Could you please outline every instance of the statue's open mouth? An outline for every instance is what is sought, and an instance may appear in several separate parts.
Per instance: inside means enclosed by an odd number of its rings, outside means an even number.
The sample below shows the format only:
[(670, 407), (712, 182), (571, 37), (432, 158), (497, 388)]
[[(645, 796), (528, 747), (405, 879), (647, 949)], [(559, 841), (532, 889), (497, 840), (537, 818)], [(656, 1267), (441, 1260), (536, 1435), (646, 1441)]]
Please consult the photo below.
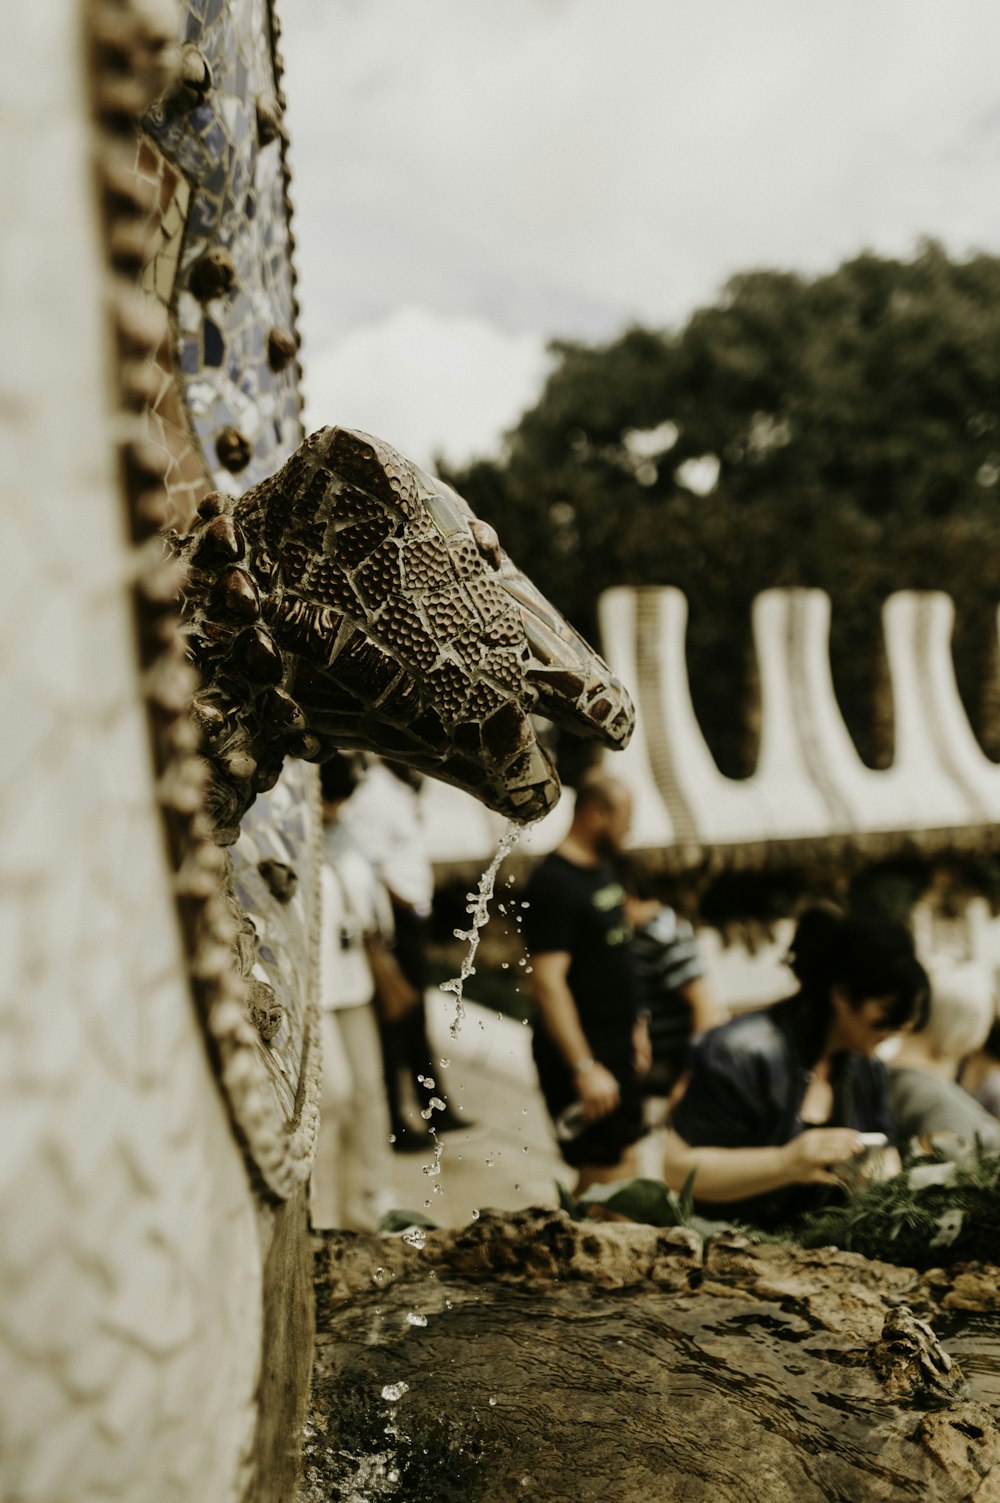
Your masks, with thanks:
[(192, 650), (204, 678), (196, 704), (216, 785), (213, 801), (222, 840), (231, 839), (255, 793), (273, 784), (286, 753), (320, 762), (338, 748), (370, 750), (459, 786), (508, 817), (527, 822), (545, 814), (558, 799), (559, 781), (552, 761), (536, 739), (532, 713), (615, 748), (626, 745), (635, 719), (629, 696), (604, 663), (503, 553), (494, 529), (479, 520), (457, 493), (369, 435), (333, 428), (313, 433), (278, 473), (235, 502), (217, 495), (202, 507), (202, 525), (178, 545), (192, 566), (186, 604)]

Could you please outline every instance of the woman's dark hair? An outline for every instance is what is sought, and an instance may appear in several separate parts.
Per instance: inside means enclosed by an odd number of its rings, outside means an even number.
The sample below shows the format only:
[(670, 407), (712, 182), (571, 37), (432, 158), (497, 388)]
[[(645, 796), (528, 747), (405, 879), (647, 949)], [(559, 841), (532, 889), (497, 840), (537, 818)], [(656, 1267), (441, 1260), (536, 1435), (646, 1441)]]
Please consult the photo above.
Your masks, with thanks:
[(335, 752), (329, 759), (321, 764), (319, 769), (321, 790), (324, 801), (332, 803), (347, 800), (361, 779), (356, 758)]
[(896, 1029), (910, 1022), (918, 1029), (926, 1022), (930, 986), (927, 975), (916, 954), (912, 936), (904, 925), (896, 921), (876, 916), (849, 916), (830, 906), (808, 908), (800, 917), (788, 955), (788, 964), (799, 982), (803, 999), (824, 1036), (829, 1026), (831, 988), (841, 985), (854, 1008), (871, 998), (887, 998), (886, 1022)]

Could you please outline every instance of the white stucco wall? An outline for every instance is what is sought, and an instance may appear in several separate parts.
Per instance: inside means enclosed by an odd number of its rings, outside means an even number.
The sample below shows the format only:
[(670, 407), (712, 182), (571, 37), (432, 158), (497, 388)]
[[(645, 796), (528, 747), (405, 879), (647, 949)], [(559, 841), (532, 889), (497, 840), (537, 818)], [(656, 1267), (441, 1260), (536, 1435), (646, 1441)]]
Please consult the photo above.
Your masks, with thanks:
[(0, 280), (5, 290), (0, 337), (0, 446), (7, 495), (0, 516), (0, 1040), (0, 1496), (18, 1503), (80, 1503), (113, 1497), (133, 1503), (226, 1503), (241, 1496), (252, 1437), (261, 1325), (260, 1256), (255, 1206), (187, 990), (153, 787), (126, 587), (130, 564), (114, 471), (106, 376), (108, 339), (76, 6), (16, 2), (4, 12), (7, 80), (0, 122)]

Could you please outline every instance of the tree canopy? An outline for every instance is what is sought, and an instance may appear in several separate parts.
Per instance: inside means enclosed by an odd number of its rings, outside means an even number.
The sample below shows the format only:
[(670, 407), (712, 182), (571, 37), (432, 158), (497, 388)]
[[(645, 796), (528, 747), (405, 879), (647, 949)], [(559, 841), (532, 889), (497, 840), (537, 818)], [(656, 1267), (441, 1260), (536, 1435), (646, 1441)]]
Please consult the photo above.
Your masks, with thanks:
[(981, 254), (959, 262), (928, 241), (909, 262), (863, 254), (817, 279), (767, 269), (732, 278), (715, 304), (697, 311), (678, 332), (634, 327), (606, 346), (557, 342), (555, 367), (538, 403), (508, 436), (503, 456), (449, 475), (480, 515), (496, 525), (509, 552), (582, 630), (594, 634), (596, 596), (612, 584), (677, 585), (690, 599), (688, 652), (694, 698), (707, 738), (725, 772), (749, 772), (756, 755), (748, 611), (754, 595), (770, 586), (819, 586), (833, 598), (833, 663), (838, 697), (863, 756), (875, 766), (891, 758), (891, 716), (885, 713), (879, 613), (886, 594), (903, 587), (947, 589), (959, 608), (956, 653), (960, 687), (979, 735), (989, 751), (1000, 753), (993, 703), (1000, 576), (995, 558), (1000, 457), (1000, 258)]

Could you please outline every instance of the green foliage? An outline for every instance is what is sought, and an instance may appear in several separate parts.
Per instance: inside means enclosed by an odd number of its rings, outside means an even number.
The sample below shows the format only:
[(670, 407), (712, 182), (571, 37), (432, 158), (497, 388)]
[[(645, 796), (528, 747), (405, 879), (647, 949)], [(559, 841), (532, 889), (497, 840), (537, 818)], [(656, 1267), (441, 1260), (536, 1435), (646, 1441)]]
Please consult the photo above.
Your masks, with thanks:
[(891, 1179), (875, 1181), (848, 1194), (843, 1203), (803, 1216), (791, 1225), (766, 1234), (747, 1224), (709, 1221), (693, 1215), (693, 1171), (678, 1197), (660, 1181), (640, 1178), (590, 1188), (577, 1200), (560, 1184), (558, 1188), (561, 1208), (577, 1221), (584, 1219), (591, 1207), (602, 1207), (637, 1223), (656, 1226), (689, 1226), (706, 1237), (732, 1225), (761, 1240), (813, 1248), (833, 1245), (878, 1260), (921, 1269), (973, 1260), (1000, 1262), (1000, 1156), (979, 1152), (958, 1163), (930, 1158)]
[(833, 1245), (871, 1257), (921, 1269), (968, 1260), (998, 1261), (1000, 1257), (1000, 1156), (980, 1153), (957, 1164), (946, 1161), (920, 1164), (888, 1180), (874, 1182), (850, 1197), (845, 1204), (803, 1218), (789, 1233), (789, 1238), (805, 1248)]
[(419, 1211), (411, 1211), (401, 1208), (393, 1208), (382, 1215), (378, 1223), (377, 1235), (394, 1235), (401, 1234), (413, 1228), (434, 1230), (438, 1229), (438, 1224)]
[(558, 1181), (557, 1186), (560, 1208), (577, 1221), (585, 1219), (592, 1208), (599, 1208), (640, 1224), (662, 1227), (684, 1226), (707, 1230), (709, 1225), (693, 1215), (693, 1186), (695, 1174), (692, 1170), (679, 1194), (670, 1190), (664, 1182), (649, 1178), (638, 1177), (625, 1181), (591, 1185), (578, 1200)]
[[(734, 278), (714, 306), (701, 309), (677, 332), (633, 328), (608, 346), (554, 345), (558, 362), (538, 404), (509, 436), (506, 456), (450, 476), (482, 517), (496, 524), (512, 557), (529, 563), (538, 585), (588, 634), (594, 634), (596, 595), (609, 585), (677, 585), (688, 595), (691, 687), (707, 738), (724, 770), (737, 776), (751, 769), (756, 754), (749, 621), (752, 597), (769, 586), (819, 586), (834, 598), (833, 654), (836, 689), (861, 753), (876, 766), (891, 757), (891, 715), (884, 696), (886, 665), (880, 649), (880, 603), (894, 588), (939, 588), (951, 592), (961, 607), (955, 644), (960, 687), (987, 748), (1000, 751), (996, 713), (996, 500), (1000, 477), (1000, 258), (980, 254), (956, 263), (932, 242), (908, 263), (865, 254), (812, 281), (783, 271), (753, 271)], [(719, 465), (717, 482), (706, 495), (693, 492), (685, 465), (707, 456)]]

